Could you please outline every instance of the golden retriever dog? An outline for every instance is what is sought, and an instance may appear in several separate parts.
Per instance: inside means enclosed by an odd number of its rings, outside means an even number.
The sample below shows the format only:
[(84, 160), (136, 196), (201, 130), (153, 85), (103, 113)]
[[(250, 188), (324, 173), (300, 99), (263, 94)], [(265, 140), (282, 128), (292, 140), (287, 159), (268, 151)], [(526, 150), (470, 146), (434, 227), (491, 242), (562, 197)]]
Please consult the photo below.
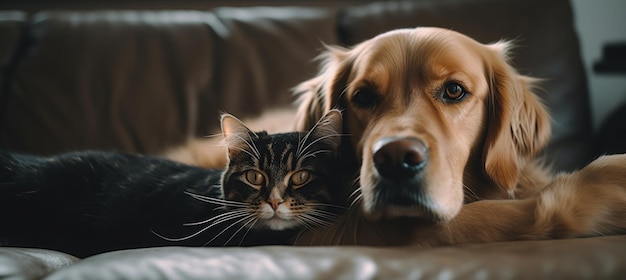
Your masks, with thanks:
[(304, 234), (298, 243), (305, 244), (356, 244), (379, 245), (418, 244), (425, 246), (513, 240), (562, 238), (624, 233), (626, 229), (626, 155), (602, 157), (576, 173), (553, 176), (534, 156), (548, 143), (550, 135), (549, 116), (533, 90), (536, 80), (520, 75), (508, 62), (510, 43), (502, 42), (486, 45), (454, 31), (437, 28), (415, 28), (388, 32), (348, 49), (332, 47), (323, 55), (324, 67), (318, 76), (301, 84), (297, 89), (301, 95), (297, 130), (308, 130), (325, 113), (334, 108), (343, 109), (345, 134), (349, 135), (343, 148), (353, 160), (360, 174), (354, 198), (357, 202), (341, 220), (330, 228)]
[[(430, 246), (500, 241), (564, 238), (626, 233), (626, 155), (601, 157), (578, 172), (554, 175), (535, 157), (546, 145), (550, 137), (550, 123), (548, 114), (533, 91), (537, 80), (519, 74), (508, 62), (511, 45), (507, 42), (482, 44), (462, 34), (446, 29), (423, 27), (387, 32), (348, 49), (330, 46), (322, 57), (324, 64), (319, 75), (299, 85), (296, 90), (300, 95), (296, 130), (309, 130), (328, 111), (335, 108), (341, 109), (344, 117), (344, 138), (341, 150), (346, 175), (358, 174), (355, 184), (346, 186), (346, 199), (353, 202), (346, 214), (330, 227), (302, 233), (297, 244), (415, 245)], [(202, 152), (206, 145), (191, 145), (187, 163), (193, 163), (192, 157), (207, 157), (223, 165), (226, 154)], [(212, 161), (195, 159), (196, 163)]]

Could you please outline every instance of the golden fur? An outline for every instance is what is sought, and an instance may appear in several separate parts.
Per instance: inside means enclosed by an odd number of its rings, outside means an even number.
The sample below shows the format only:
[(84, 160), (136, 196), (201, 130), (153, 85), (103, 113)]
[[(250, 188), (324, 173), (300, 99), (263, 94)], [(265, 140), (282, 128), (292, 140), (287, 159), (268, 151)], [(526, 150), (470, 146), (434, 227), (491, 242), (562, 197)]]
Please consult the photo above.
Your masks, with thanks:
[[(534, 79), (520, 75), (508, 62), (509, 43), (503, 42), (485, 45), (457, 32), (436, 28), (417, 28), (387, 32), (349, 49), (331, 47), (324, 56), (325, 65), (318, 76), (301, 84), (298, 89), (301, 93), (298, 130), (306, 130), (329, 109), (340, 108), (344, 113), (344, 132), (351, 136), (349, 145), (360, 164), (360, 207), (353, 207), (334, 227), (303, 235), (300, 244), (360, 244), (383, 245), (406, 244), (437, 245), (511, 240), (560, 238), (622, 233), (626, 228), (626, 155), (603, 157), (577, 173), (554, 176), (534, 157), (548, 142), (550, 134), (549, 117), (538, 98), (533, 92)], [(380, 176), (374, 167), (372, 155), (376, 141), (389, 136), (406, 136), (420, 139), (428, 149), (429, 160), (419, 186), (428, 199), (424, 204), (409, 208), (381, 204), (375, 199), (380, 193)], [(443, 85), (450, 81), (460, 84), (469, 94), (460, 102), (444, 102), (439, 94)], [(375, 93), (375, 103), (371, 106), (359, 106), (356, 95), (364, 90)]]

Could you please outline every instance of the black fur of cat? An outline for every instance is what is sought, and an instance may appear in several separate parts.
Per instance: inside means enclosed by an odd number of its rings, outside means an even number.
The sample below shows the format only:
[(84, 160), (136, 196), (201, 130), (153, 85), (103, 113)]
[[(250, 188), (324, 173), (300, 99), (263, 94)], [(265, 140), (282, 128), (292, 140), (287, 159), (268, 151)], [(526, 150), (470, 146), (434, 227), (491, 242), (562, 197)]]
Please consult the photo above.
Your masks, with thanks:
[(313, 229), (332, 221), (335, 212), (342, 208), (333, 206), (333, 159), (340, 143), (341, 117), (339, 111), (333, 111), (324, 117), (309, 134), (298, 132), (279, 134), (253, 133), (234, 117), (226, 115), (221, 120), (230, 160), (227, 170), (210, 170), (178, 163), (161, 158), (122, 153), (89, 151), (68, 153), (50, 157), (41, 157), (0, 151), (0, 245), (55, 249), (82, 257), (113, 250), (170, 245), (183, 246), (209, 246), (290, 244), (299, 231), (305, 228)]

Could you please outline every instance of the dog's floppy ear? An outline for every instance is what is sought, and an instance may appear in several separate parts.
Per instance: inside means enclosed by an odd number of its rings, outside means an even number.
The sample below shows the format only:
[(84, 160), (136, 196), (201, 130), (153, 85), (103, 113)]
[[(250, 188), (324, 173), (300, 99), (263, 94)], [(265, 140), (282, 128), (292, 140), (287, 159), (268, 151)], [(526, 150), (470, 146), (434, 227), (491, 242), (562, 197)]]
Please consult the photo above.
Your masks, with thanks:
[(318, 59), (322, 60), (322, 66), (321, 70), (317, 76), (300, 84), (295, 88), (295, 92), (299, 95), (299, 104), (296, 125), (296, 129), (300, 131), (310, 130), (324, 114), (328, 112), (332, 109), (340, 107), (339, 102), (340, 96), (345, 89), (348, 74), (352, 66), (352, 61), (349, 57), (349, 50), (340, 47), (332, 46), (326, 46), (326, 50)]
[(484, 149), (484, 167), (487, 174), (499, 187), (512, 194), (515, 189), (520, 170), (539, 151), (547, 144), (551, 133), (549, 116), (538, 98), (532, 91), (536, 80), (519, 74), (515, 69), (508, 64), (508, 51), (510, 44), (506, 42), (501, 42), (488, 46), (493, 50), (492, 55), (487, 57), (487, 74), (490, 79), (490, 90), (488, 102), (488, 123), (486, 145)]

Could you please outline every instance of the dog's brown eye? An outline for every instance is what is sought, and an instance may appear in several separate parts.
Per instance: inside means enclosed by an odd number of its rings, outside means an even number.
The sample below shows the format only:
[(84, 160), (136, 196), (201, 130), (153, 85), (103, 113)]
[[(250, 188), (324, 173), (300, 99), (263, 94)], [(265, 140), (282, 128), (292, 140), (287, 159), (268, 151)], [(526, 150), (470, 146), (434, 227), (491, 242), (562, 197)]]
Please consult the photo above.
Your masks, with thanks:
[(256, 170), (249, 170), (245, 172), (245, 178), (248, 184), (252, 187), (256, 189), (260, 189), (265, 182), (265, 178), (262, 173)]
[(453, 82), (449, 82), (444, 85), (443, 92), (443, 97), (444, 101), (453, 102), (457, 102), (463, 100), (467, 94), (467, 92), (462, 86), (457, 83)]
[(352, 102), (357, 106), (361, 108), (370, 108), (375, 106), (378, 102), (379, 98), (378, 96), (373, 90), (364, 88), (365, 89), (360, 89), (355, 92), (352, 98)]

